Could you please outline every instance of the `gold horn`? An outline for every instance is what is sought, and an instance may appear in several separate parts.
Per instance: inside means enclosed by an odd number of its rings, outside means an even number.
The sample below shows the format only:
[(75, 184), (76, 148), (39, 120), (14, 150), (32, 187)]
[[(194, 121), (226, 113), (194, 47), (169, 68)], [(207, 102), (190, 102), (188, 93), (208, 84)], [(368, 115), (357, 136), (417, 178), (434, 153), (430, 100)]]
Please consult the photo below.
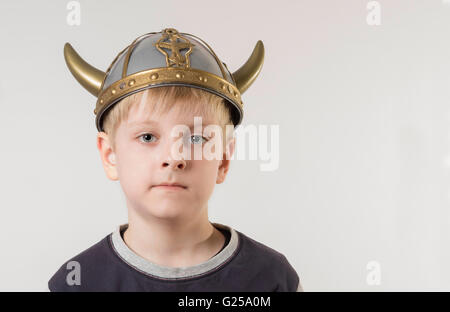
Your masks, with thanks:
[(89, 64), (83, 60), (68, 42), (64, 46), (64, 57), (67, 65), (72, 74), (79, 83), (88, 91), (95, 96), (98, 97), (104, 77), (105, 77), (105, 72), (99, 70)]
[(261, 40), (258, 40), (252, 53), (248, 60), (236, 71), (232, 74), (240, 93), (244, 93), (250, 86), (254, 81), (258, 75), (261, 70), (264, 60), (264, 46)]

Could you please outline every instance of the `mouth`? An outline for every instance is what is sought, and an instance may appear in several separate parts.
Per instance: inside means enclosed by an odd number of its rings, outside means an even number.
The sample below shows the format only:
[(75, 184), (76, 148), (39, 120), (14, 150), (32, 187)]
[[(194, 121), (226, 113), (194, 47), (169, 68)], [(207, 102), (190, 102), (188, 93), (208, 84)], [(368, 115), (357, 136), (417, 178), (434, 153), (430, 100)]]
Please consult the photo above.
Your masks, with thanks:
[(170, 190), (180, 190), (187, 189), (187, 187), (179, 184), (161, 184), (159, 185), (154, 185), (153, 188), (156, 188)]

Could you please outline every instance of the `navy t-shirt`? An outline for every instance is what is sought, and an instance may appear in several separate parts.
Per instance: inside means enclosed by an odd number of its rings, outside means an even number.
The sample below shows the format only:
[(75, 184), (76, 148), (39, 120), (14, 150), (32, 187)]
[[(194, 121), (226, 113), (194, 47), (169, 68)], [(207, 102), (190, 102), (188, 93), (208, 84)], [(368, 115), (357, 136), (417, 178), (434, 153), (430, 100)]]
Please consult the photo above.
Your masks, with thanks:
[(226, 236), (226, 240), (224, 246), (217, 254), (206, 261), (195, 266), (183, 267), (166, 267), (153, 263), (137, 254), (128, 247), (123, 239), (123, 233), (129, 224), (119, 225), (114, 232), (109, 234), (97, 243), (64, 263), (48, 282), (49, 290), (70, 292), (79, 291), (148, 291), (155, 292), (162, 291), (166, 292), (179, 291), (231, 292), (236, 291), (290, 292), (303, 291), (298, 274), (290, 264), (284, 255), (275, 250), (256, 241), (229, 226), (218, 223), (211, 223)]

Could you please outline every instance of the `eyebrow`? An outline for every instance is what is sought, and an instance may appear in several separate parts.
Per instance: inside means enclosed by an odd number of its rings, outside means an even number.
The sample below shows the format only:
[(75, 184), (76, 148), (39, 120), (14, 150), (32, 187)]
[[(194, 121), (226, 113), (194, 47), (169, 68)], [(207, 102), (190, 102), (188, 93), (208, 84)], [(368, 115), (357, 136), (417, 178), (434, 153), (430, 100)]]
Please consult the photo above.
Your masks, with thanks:
[(157, 125), (158, 123), (158, 122), (150, 120), (147, 120), (145, 121), (132, 122), (128, 124), (131, 126), (144, 125), (153, 125), (153, 124)]
[[(145, 121), (133, 122), (129, 123), (130, 126), (134, 126), (149, 125), (158, 125), (160, 124), (156, 121), (151, 120), (147, 120)], [(208, 126), (209, 125), (213, 123), (206, 122), (205, 124), (202, 120), (202, 127)], [(194, 128), (194, 124), (188, 124), (189, 129), (193, 129)], [(182, 122), (181, 124), (183, 124)]]

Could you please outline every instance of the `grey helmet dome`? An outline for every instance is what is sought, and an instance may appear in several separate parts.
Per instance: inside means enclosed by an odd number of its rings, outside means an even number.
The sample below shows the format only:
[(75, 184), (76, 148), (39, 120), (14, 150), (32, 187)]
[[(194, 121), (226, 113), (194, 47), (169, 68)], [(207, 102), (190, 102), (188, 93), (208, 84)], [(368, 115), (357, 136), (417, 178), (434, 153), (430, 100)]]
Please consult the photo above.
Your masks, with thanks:
[(257, 42), (252, 54), (244, 65), (232, 74), (225, 65), (217, 56), (208, 44), (201, 39), (191, 34), (179, 33), (175, 28), (167, 28), (161, 31), (149, 33), (136, 38), (132, 43), (119, 53), (105, 72), (99, 70), (86, 63), (67, 42), (64, 48), (64, 54), (67, 66), (79, 83), (91, 93), (98, 97), (96, 107), (94, 111), (96, 115), (96, 124), (98, 131), (103, 131), (102, 124), (102, 118), (111, 107), (126, 96), (152, 87), (179, 85), (197, 88), (213, 93), (223, 98), (230, 108), (232, 120), (235, 127), (241, 123), (243, 116), (243, 103), (240, 96), (253, 82), (261, 70), (264, 58), (264, 47), (261, 41)]

